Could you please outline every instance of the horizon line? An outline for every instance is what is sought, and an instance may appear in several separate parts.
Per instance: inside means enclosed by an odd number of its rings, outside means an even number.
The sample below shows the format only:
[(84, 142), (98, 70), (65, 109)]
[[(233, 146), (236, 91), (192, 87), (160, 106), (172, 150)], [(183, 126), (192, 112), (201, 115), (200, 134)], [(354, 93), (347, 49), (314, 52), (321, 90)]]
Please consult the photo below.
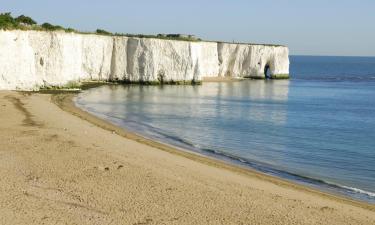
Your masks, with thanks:
[(311, 54), (290, 54), (290, 56), (305, 56), (310, 57), (308, 56), (315, 57), (356, 57), (371, 58), (375, 58), (375, 55), (369, 56), (371, 55), (366, 56), (368, 55), (327, 55), (321, 54), (323, 55), (315, 54), (317, 55)]

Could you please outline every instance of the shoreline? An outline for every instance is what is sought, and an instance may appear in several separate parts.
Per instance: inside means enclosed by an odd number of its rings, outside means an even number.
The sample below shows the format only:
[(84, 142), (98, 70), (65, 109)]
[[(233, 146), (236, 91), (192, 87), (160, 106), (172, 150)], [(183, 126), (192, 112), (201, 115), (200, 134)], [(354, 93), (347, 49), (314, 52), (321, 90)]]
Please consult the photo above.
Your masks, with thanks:
[[(74, 100), (71, 99), (73, 105), (72, 107), (78, 108), (81, 112), (78, 114), (87, 113), (106, 123), (113, 125), (123, 130), (126, 133), (137, 137), (132, 140), (139, 140), (149, 145), (163, 150), (163, 147), (171, 148), (175, 151), (182, 151), (187, 153), (214, 160), (224, 164), (248, 170), (285, 181), (318, 191), (327, 194), (354, 201), (371, 205), (375, 205), (374, 193), (369, 191), (335, 183), (331, 183), (323, 179), (306, 176), (283, 170), (272, 165), (263, 163), (239, 156), (235, 156), (224, 152), (217, 152), (211, 149), (202, 149), (188, 142), (182, 142), (182, 146), (177, 143), (173, 144), (167, 140), (162, 138), (155, 138), (130, 130), (126, 127), (124, 127), (101, 117), (91, 113), (87, 110), (76, 105)], [(215, 83), (222, 82), (239, 82), (245, 79), (227, 78), (221, 79), (219, 76), (219, 79), (210, 81)], [(89, 85), (83, 92), (85, 90), (90, 89)], [(92, 123), (96, 123), (94, 120)], [(127, 135), (121, 135), (125, 137)]]
[[(115, 133), (121, 136), (158, 149), (170, 153), (192, 160), (212, 166), (225, 169), (252, 177), (256, 177), (266, 181), (271, 182), (277, 185), (282, 185), (286, 187), (314, 193), (329, 198), (358, 206), (375, 211), (375, 205), (361, 200), (351, 198), (342, 194), (326, 192), (322, 190), (295, 182), (284, 178), (267, 174), (257, 170), (248, 166), (243, 166), (213, 157), (188, 150), (154, 140), (135, 133), (96, 116), (77, 107), (74, 103), (73, 97), (76, 97), (77, 93), (70, 93), (64, 94), (61, 94), (52, 95), (52, 101), (63, 110), (70, 113), (99, 127)], [(229, 79), (221, 79), (205, 80), (205, 82), (234, 82), (240, 80), (231, 78)]]
[(375, 206), (338, 197), (251, 170), (229, 164), (197, 154), (182, 151), (138, 136), (97, 118), (75, 107), (72, 101), (73, 93), (55, 94), (48, 94), (5, 91), (0, 91), (0, 178), (0, 224), (176, 224), (258, 224), (262, 225), (317, 224), (343, 225), (348, 224), (366, 225), (375, 223)]

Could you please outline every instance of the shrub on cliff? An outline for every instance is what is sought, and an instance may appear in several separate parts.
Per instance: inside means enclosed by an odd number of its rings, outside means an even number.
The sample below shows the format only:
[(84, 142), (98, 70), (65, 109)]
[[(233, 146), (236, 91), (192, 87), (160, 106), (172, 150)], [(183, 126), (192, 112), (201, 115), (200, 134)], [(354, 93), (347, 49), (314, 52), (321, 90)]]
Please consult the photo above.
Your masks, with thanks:
[(65, 29), (62, 27), (57, 25), (53, 25), (49, 23), (43, 23), (41, 26), (42, 28), (49, 31), (61, 30)]
[(28, 25), (33, 25), (37, 24), (36, 21), (35, 21), (31, 18), (27, 16), (22, 15), (18, 17), (14, 20), (18, 23), (20, 23)]
[(112, 33), (102, 29), (97, 29), (96, 32), (97, 34), (108, 35), (112, 35)]
[(8, 13), (1, 13), (0, 16), (0, 29), (33, 29), (36, 27), (31, 27), (37, 24), (33, 19), (27, 16), (22, 15), (16, 18), (13, 18), (11, 14), (12, 13), (6, 12)]
[(15, 20), (11, 15), (12, 14), (8, 12), (6, 13), (1, 13), (0, 16), (0, 29), (13, 29), (17, 27), (18, 25), (18, 24)]
[(67, 32), (76, 32), (76, 30), (72, 28), (65, 28), (64, 30)]

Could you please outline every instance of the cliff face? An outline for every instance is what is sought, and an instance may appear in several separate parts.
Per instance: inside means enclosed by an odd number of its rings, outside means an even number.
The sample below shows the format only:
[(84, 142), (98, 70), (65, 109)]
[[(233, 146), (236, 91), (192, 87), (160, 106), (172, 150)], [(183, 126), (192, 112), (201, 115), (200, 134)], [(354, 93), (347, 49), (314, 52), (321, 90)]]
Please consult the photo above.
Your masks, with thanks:
[(250, 45), (239, 44), (218, 43), (219, 65), (219, 76), (242, 77), (260, 78), (265, 78), (265, 68), (269, 67), (269, 75), (273, 78), (286, 78), (289, 74), (289, 51), (287, 47), (279, 46)]
[(199, 81), (204, 77), (222, 76), (264, 78), (264, 69), (269, 67), (271, 76), (276, 78), (280, 75), (288, 75), (289, 69), (288, 48), (281, 46), (274, 46), (235, 44), (208, 42), (192, 42), (156, 39), (124, 37), (115, 37), (86, 34), (79, 34), (60, 32), (19, 31), (0, 31), (0, 89), (16, 90), (34, 90), (44, 86), (63, 86), (70, 82), (90, 80), (123, 80), (136, 82), (141, 81)]

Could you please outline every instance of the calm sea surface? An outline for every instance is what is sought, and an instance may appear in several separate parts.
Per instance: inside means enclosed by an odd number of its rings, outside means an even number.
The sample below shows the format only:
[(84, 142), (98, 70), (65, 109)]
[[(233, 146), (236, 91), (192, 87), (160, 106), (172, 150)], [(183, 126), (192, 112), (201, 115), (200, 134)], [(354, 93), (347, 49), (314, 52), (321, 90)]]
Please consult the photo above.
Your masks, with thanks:
[(85, 91), (76, 98), (76, 104), (85, 110), (146, 137), (235, 163), (254, 168), (269, 174), (278, 176), (328, 191), (346, 195), (353, 198), (375, 203), (375, 58), (353, 57), (325, 57), (291, 56), (291, 79), (271, 81), (253, 80), (222, 83), (205, 83), (200, 86), (104, 86)]

